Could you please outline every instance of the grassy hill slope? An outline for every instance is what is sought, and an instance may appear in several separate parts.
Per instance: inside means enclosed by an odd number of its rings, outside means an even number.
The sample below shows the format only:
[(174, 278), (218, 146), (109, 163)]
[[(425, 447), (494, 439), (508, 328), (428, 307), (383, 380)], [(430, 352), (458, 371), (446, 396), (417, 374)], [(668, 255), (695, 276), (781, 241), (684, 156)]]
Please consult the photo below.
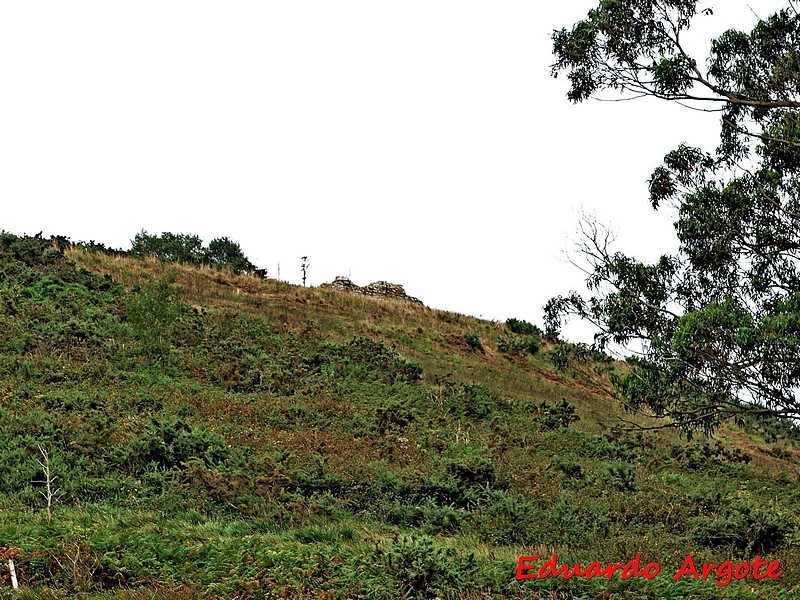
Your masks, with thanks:
[[(794, 431), (779, 423), (750, 423), (745, 430), (727, 429), (717, 439), (688, 442), (669, 430), (636, 433), (620, 429), (623, 415), (605, 390), (611, 370), (626, 368), (594, 355), (553, 368), (569, 347), (497, 324), (404, 302), (301, 287), (215, 269), (131, 258), (69, 245), (66, 241), (4, 235), (0, 240), (0, 546), (20, 550), (15, 562), (27, 598), (598, 598), (794, 598), (800, 591), (799, 448)], [(662, 568), (655, 579), (514, 579), (519, 555), (553, 555), (562, 563), (625, 563), (637, 556)], [(671, 577), (689, 553), (698, 563), (749, 560), (757, 555), (780, 561), (784, 574), (778, 579), (732, 581), (729, 585)], [(50, 510), (42, 463), (51, 468)], [(6, 573), (0, 597), (14, 597)]]

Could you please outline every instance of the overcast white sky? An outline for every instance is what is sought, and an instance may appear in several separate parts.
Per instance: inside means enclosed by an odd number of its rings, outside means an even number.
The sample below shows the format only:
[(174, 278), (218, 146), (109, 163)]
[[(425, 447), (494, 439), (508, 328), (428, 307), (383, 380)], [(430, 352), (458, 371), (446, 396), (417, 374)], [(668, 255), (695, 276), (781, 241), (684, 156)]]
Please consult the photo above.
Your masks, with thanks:
[[(593, 0), (561, 2), (438, 0), (320, 0), (212, 2), (162, 1), (115, 2), (103, 1), (2, 2), (0, 12), (0, 228), (19, 234), (59, 234), (127, 249), (136, 231), (196, 233), (207, 242), (222, 235), (236, 239), (253, 262), (286, 280), (300, 282), (300, 256), (310, 257), (309, 283), (316, 285), (343, 274), (362, 285), (381, 279), (399, 283), (429, 306), (500, 320), (513, 316), (540, 323), (545, 300), (581, 285), (582, 274), (564, 261), (583, 209), (619, 230), (617, 248), (647, 258), (675, 248), (671, 215), (654, 213), (647, 204), (646, 179), (665, 154), (683, 141), (711, 149), (716, 145), (717, 117), (651, 102), (569, 104), (564, 80), (550, 77), (552, 29), (570, 26), (596, 4)], [(748, 5), (763, 16), (785, 4), (780, 1), (719, 1), (696, 35), (698, 44), (730, 26), (750, 27), (755, 19)]]

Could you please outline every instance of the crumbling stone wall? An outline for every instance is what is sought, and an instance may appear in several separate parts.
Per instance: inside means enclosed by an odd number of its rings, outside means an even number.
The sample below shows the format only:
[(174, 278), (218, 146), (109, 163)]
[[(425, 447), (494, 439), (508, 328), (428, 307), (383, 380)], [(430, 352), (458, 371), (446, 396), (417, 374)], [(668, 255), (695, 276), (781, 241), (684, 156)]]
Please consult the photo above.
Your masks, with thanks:
[(321, 284), (323, 288), (349, 292), (368, 296), (393, 298), (421, 304), (423, 303), (418, 299), (407, 295), (402, 285), (398, 284), (394, 284), (384, 281), (377, 281), (362, 287), (355, 284), (348, 278), (343, 276), (337, 276), (332, 283)]

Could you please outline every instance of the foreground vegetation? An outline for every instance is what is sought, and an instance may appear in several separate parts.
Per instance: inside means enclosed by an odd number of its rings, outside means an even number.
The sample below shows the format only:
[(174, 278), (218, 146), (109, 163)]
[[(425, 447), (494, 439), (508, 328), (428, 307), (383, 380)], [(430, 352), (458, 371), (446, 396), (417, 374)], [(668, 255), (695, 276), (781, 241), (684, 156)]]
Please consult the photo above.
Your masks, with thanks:
[[(792, 598), (800, 586), (797, 433), (785, 423), (763, 421), (721, 431), (717, 438), (688, 442), (667, 429), (634, 433), (620, 428), (622, 414), (603, 389), (612, 371), (628, 367), (543, 337), (534, 325), (514, 319), (503, 325), (401, 302), (300, 287), (203, 265), (187, 265), (75, 247), (63, 239), (20, 238), (4, 233), (0, 243), (0, 546), (20, 549), (15, 562), (23, 594), (11, 593), (6, 572), (0, 597), (185, 598), (665, 598)], [(518, 556), (556, 554), (562, 563), (627, 562), (640, 553), (642, 563), (659, 563), (662, 574), (653, 579), (515, 579)], [(779, 579), (733, 581), (723, 589), (712, 580), (671, 579), (689, 553), (698, 563), (766, 559), (780, 561), (784, 573)], [(51, 480), (43, 474), (44, 450)]]

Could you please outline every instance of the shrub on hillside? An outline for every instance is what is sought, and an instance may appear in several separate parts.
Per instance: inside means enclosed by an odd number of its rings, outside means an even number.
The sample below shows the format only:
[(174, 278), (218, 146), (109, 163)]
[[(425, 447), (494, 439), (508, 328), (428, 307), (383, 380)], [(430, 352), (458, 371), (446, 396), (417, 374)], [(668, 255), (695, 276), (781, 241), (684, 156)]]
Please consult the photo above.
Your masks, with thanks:
[(377, 431), (382, 437), (392, 430), (401, 430), (416, 420), (412, 407), (407, 402), (391, 399), (386, 401), (376, 409), (376, 416), (375, 418)]
[(581, 419), (576, 413), (576, 408), (563, 397), (555, 405), (551, 406), (547, 402), (543, 402), (536, 407), (535, 419), (539, 424), (540, 429), (544, 431), (548, 431), (560, 428), (565, 428)]
[(116, 447), (112, 451), (109, 459), (121, 469), (132, 474), (139, 474), (149, 471), (169, 470), (174, 468), (183, 469), (191, 459), (200, 460), (206, 465), (212, 467), (225, 462), (230, 454), (225, 441), (214, 433), (202, 427), (193, 427), (182, 420), (163, 420), (153, 419), (143, 435), (124, 447)]
[(0, 255), (5, 259), (12, 259), (30, 266), (47, 266), (63, 260), (63, 252), (69, 245), (68, 238), (61, 236), (53, 236), (45, 239), (40, 233), (32, 237), (27, 236), (19, 237), (3, 231), (0, 235)]
[(254, 271), (257, 268), (247, 259), (238, 243), (226, 237), (222, 237), (214, 239), (210, 242), (204, 252), (205, 260), (211, 265), (222, 268), (230, 268), (237, 273)]
[(543, 333), (539, 327), (524, 320), (519, 320), (515, 318), (510, 318), (506, 320), (506, 326), (512, 333), (525, 335), (529, 335), (541, 337)]
[(139, 350), (141, 354), (160, 361), (166, 359), (172, 346), (172, 339), (176, 332), (176, 327), (180, 321), (188, 312), (189, 308), (182, 298), (182, 292), (166, 278), (151, 280), (135, 293), (128, 297), (125, 309), (125, 315), (132, 336), (139, 344)]
[(452, 548), (437, 545), (433, 539), (427, 536), (397, 539), (386, 555), (386, 570), (396, 581), (403, 597), (420, 598), (450, 597), (455, 589), (462, 585), (465, 578), (476, 567), (474, 554), (470, 554), (463, 558), (457, 555)]
[(697, 528), (695, 535), (697, 542), (710, 548), (733, 548), (746, 554), (759, 555), (769, 554), (782, 545), (787, 537), (797, 530), (797, 523), (786, 515), (760, 508), (749, 502), (742, 501), (728, 506), (722, 516), (701, 517), (696, 520)]
[(493, 490), (481, 503), (477, 510), (472, 515), (472, 523), (477, 531), (480, 539), (497, 544), (522, 544), (529, 543), (536, 536), (538, 525), (546, 518), (541, 506), (534, 501), (504, 490)]
[(430, 474), (421, 479), (420, 493), (422, 498), (429, 499), (440, 505), (448, 505), (452, 507), (472, 510), (487, 497), (491, 490), (504, 487), (499, 480), (494, 462), (484, 455), (484, 450), (478, 446), (469, 446), (460, 449), (451, 456), (436, 459), (434, 468)]
[(737, 424), (748, 433), (759, 435), (768, 443), (772, 444), (781, 440), (788, 440), (796, 447), (800, 446), (800, 426), (791, 420), (776, 417), (769, 415), (753, 415), (747, 414), (739, 419)]
[(150, 255), (165, 261), (171, 261), (191, 263), (199, 263), (203, 261), (204, 253), (202, 240), (197, 235), (189, 234), (174, 234), (170, 232), (164, 232), (160, 235), (152, 235), (143, 230), (138, 233), (132, 241), (131, 254), (141, 257)]
[(598, 363), (602, 363), (607, 366), (614, 360), (611, 357), (603, 352), (581, 343), (575, 344), (565, 343), (561, 343), (552, 348), (548, 355), (551, 362), (556, 369), (563, 372), (567, 367), (575, 364)]
[(230, 268), (236, 273), (248, 272), (264, 277), (268, 274), (266, 269), (259, 269), (246, 257), (238, 243), (227, 237), (214, 238), (206, 248), (199, 236), (192, 234), (174, 234), (170, 232), (164, 232), (160, 235), (151, 235), (142, 229), (131, 242), (131, 254), (141, 257), (152, 256), (164, 261), (171, 261), (192, 264), (207, 264), (220, 268)]
[(605, 463), (601, 471), (601, 477), (607, 486), (623, 491), (636, 491), (640, 489), (636, 481), (636, 473), (632, 466), (628, 463), (619, 461), (620, 462)]
[(471, 332), (464, 335), (464, 339), (469, 347), (480, 352), (485, 352), (479, 335), (475, 332)]
[(714, 445), (704, 442), (687, 445), (673, 445), (671, 452), (672, 457), (684, 468), (695, 470), (706, 470), (726, 464), (748, 463), (753, 459), (750, 455), (738, 448), (728, 449), (724, 447), (720, 441), (716, 441)]
[(500, 396), (490, 390), (489, 386), (485, 384), (448, 383), (446, 387), (446, 395), (445, 408), (454, 415), (475, 419), (487, 418), (491, 413), (502, 406)]
[(327, 364), (329, 370), (332, 366), (332, 375), (338, 378), (346, 379), (350, 378), (358, 380), (380, 380), (392, 382), (416, 382), (421, 378), (422, 370), (420, 366), (403, 358), (395, 349), (370, 339), (358, 336), (347, 344), (326, 344), (321, 347), (319, 352), (311, 361), (314, 366), (318, 365), (322, 371)]
[(521, 338), (498, 338), (498, 349), (505, 354), (512, 356), (517, 356), (534, 355), (538, 353), (540, 349), (541, 342), (539, 336), (528, 336)]

